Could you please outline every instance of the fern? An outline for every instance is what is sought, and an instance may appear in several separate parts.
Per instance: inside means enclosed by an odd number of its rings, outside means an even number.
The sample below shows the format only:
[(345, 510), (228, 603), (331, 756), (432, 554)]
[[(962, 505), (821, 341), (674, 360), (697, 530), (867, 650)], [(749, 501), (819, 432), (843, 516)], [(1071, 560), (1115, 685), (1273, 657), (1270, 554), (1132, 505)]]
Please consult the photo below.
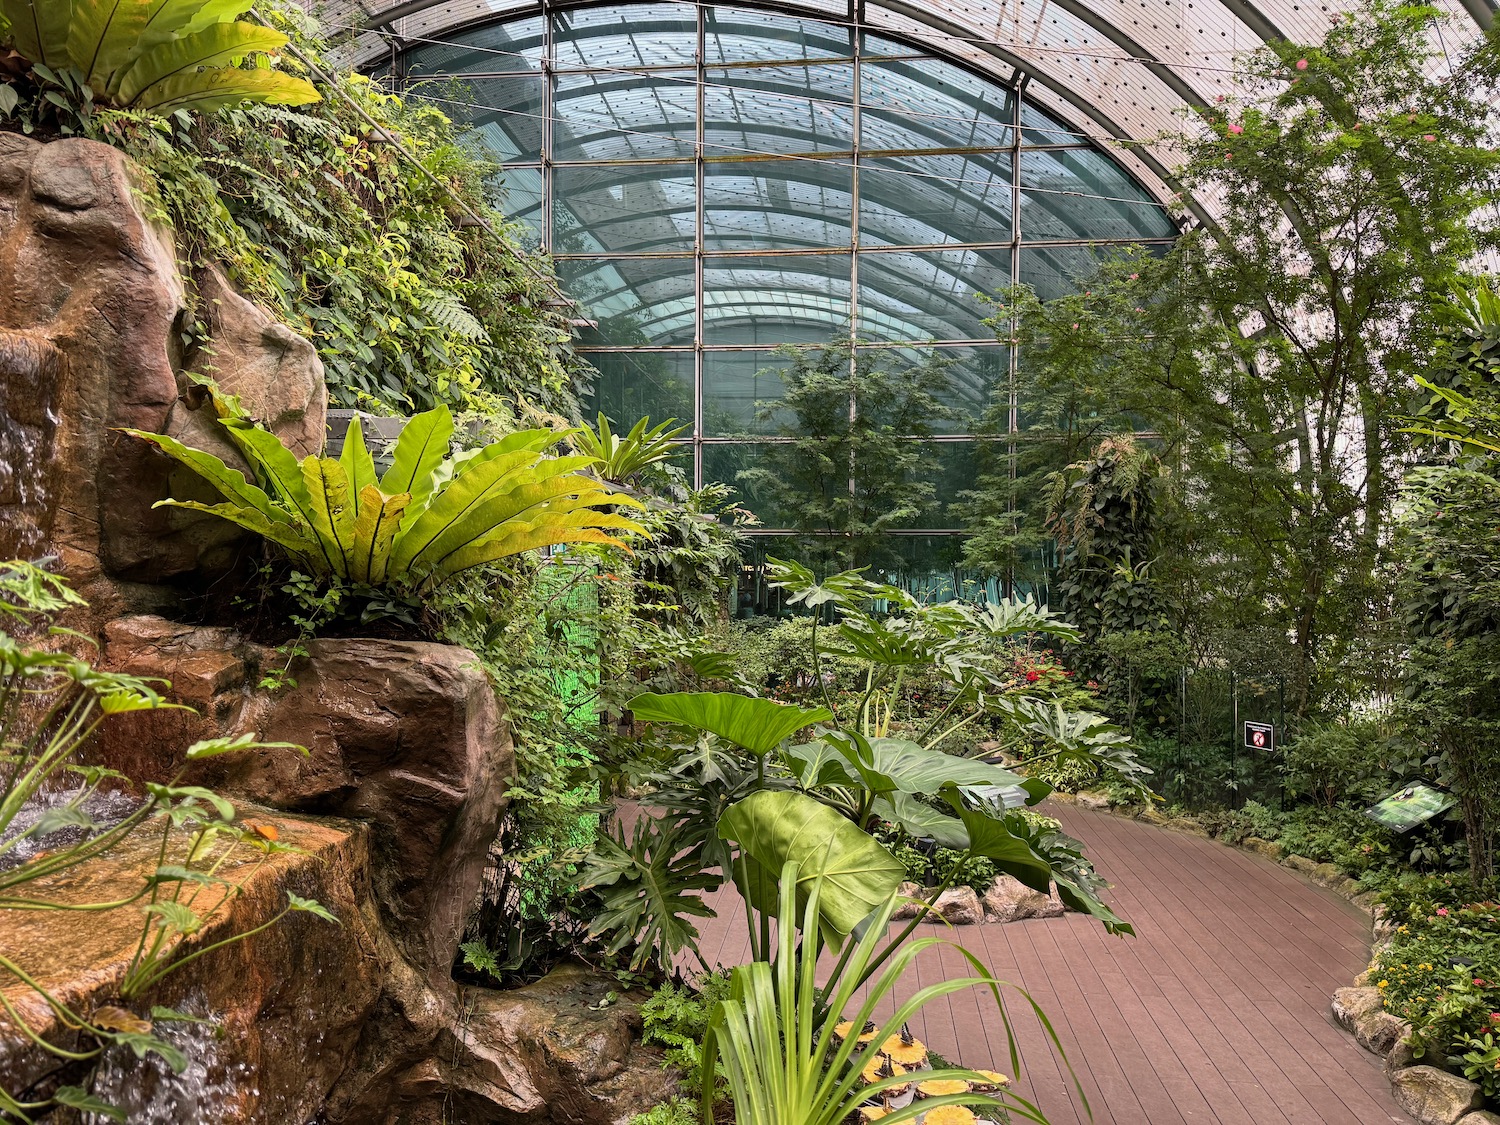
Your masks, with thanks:
[(432, 290), (423, 295), (421, 307), (436, 323), (461, 338), (473, 341), (488, 341), (489, 334), (481, 323), (456, 295), (444, 290)]

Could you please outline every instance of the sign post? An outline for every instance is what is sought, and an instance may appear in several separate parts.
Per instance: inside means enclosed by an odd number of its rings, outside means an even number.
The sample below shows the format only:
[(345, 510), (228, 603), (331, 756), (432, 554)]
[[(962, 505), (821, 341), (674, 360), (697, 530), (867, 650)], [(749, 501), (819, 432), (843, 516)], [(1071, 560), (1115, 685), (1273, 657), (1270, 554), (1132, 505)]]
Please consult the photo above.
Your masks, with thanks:
[(1243, 724), (1243, 743), (1245, 747), (1265, 752), (1273, 752), (1276, 748), (1276, 733), (1274, 724), (1247, 720)]

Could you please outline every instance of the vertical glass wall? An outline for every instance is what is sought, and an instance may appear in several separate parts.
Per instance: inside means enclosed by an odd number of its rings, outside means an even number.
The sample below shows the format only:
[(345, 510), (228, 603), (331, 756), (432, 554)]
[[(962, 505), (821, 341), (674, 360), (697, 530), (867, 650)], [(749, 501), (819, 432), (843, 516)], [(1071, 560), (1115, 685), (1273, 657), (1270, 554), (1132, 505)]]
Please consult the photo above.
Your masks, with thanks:
[[(464, 121), (505, 169), (496, 187), (499, 205), (554, 254), (566, 288), (582, 307), (581, 351), (598, 370), (597, 407), (619, 422), (674, 417), (692, 425), (683, 454), (695, 480), (734, 483), (769, 532), (809, 528), (809, 510), (827, 518), (831, 503), (799, 503), (788, 481), (836, 498), (839, 510), (876, 523), (892, 542), (887, 569), (942, 568), (956, 557), (954, 501), (982, 465), (1014, 454), (1016, 357), (988, 322), (996, 311), (981, 298), (1023, 281), (1046, 297), (1061, 294), (1113, 243), (1169, 244), (1177, 230), (1165, 211), (1104, 152), (1003, 85), (911, 45), (868, 33), (855, 23), (706, 3), (540, 6), (536, 15), (475, 27), (407, 49), (394, 70), (397, 81)], [(798, 462), (797, 440), (810, 432), (830, 438), (822, 468)], [(824, 359), (799, 361), (777, 349), (788, 344), (825, 345)], [(887, 469), (901, 475), (895, 492), (875, 479)], [(882, 465), (860, 465), (860, 449), (876, 449)], [(871, 428), (907, 444), (862, 439)], [(902, 507), (901, 516), (881, 519), (881, 505)], [(849, 372), (844, 390), (831, 384), (839, 369)]]

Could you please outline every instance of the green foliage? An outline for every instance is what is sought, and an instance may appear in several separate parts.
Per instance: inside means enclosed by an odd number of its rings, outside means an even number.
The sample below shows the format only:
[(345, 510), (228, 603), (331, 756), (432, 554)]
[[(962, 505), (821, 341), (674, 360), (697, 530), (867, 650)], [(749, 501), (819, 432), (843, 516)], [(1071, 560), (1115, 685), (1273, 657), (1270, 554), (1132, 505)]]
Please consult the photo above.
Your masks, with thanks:
[(780, 422), (779, 433), (787, 442), (764, 445), (755, 465), (739, 470), (735, 478), (750, 508), (769, 526), (787, 527), (803, 533), (797, 540), (800, 557), (827, 567), (899, 566), (888, 531), (928, 519), (945, 498), (939, 491), (940, 468), (931, 445), (904, 439), (931, 436), (935, 424), (958, 416), (942, 399), (950, 388), (949, 361), (941, 356), (906, 365), (881, 348), (852, 350), (847, 340), (826, 345), (780, 349), (791, 362), (775, 371), (784, 385), (780, 399), (758, 405), (761, 422)]
[(392, 465), (377, 481), (373, 458), (364, 445), (357, 416), (351, 424), (340, 459), (310, 456), (300, 461), (273, 435), (242, 414), (235, 399), (209, 391), (223, 428), (256, 471), (258, 486), (218, 459), (161, 434), (128, 429), (205, 478), (227, 498), (224, 504), (169, 500), (160, 503), (218, 515), (265, 537), (310, 571), (374, 587), (425, 588), (453, 574), (531, 550), (566, 543), (619, 544), (604, 529), (634, 531), (639, 526), (619, 514), (593, 509), (634, 501), (577, 472), (589, 459), (545, 455), (564, 435), (547, 430), (522, 430), (479, 450), (448, 456), (454, 422), (446, 405), (410, 419), (395, 446)]
[(1381, 990), (1385, 1008), (1411, 1023), (1414, 1052), (1420, 1059), (1457, 1070), (1469, 1063), (1463, 1056), (1470, 1051), (1486, 1052), (1483, 1037), (1500, 1031), (1500, 954), (1500, 912), (1492, 902), (1432, 906), (1431, 913), (1414, 915), (1408, 908), (1389, 945), (1379, 953), (1371, 967), (1371, 978)]
[[(835, 1026), (845, 1019), (856, 1028), (875, 1021), (873, 1044), (882, 1044), (928, 1003), (973, 986), (991, 990), (1004, 1028), (1010, 1030), (999, 981), (977, 958), (960, 947), (932, 937), (881, 949), (890, 920), (901, 898), (893, 892), (877, 910), (867, 931), (835, 965), (823, 985), (818, 985), (818, 942), (798, 941), (797, 934), (815, 932), (820, 914), (820, 881), (809, 884), (804, 907), (794, 890), (801, 882), (796, 864), (789, 863), (778, 878), (777, 943), (772, 957), (733, 969), (730, 997), (718, 1005), (703, 1048), (703, 1121), (711, 1121), (714, 1066), (721, 1060), (737, 1122), (743, 1125), (837, 1125), (853, 1115), (857, 1106), (910, 1079), (897, 1076), (861, 1085), (861, 1073), (871, 1054), (860, 1047), (860, 1035), (837, 1036)], [(902, 1001), (894, 995), (906, 971), (925, 950), (948, 945), (974, 969), (974, 975), (928, 985)], [(1002, 1105), (1025, 1120), (1046, 1121), (1037, 1109), (1004, 1087), (994, 1095), (963, 1093), (916, 1101), (884, 1118), (896, 1123), (916, 1119), (922, 1112), (951, 1104), (979, 1107)], [(955, 1069), (929, 1072), (923, 1077), (984, 1081), (976, 1072)], [(1030, 997), (1025, 997), (1049, 1033), (1050, 1025)], [(1018, 1069), (1019, 1059), (1012, 1043), (1011, 1066)], [(888, 1017), (874, 1018), (885, 1006), (894, 1009)]]
[(690, 430), (690, 426), (673, 427), (674, 418), (651, 428), (649, 418), (643, 416), (624, 436), (613, 433), (605, 415), (601, 412), (597, 419), (597, 430), (581, 427), (573, 437), (573, 443), (581, 455), (591, 458), (599, 475), (611, 483), (622, 484), (651, 466), (666, 461), (681, 451), (673, 440)]
[[(0, 0), (0, 42), (7, 42), (23, 61), (0, 79), (0, 120), (13, 116), (26, 132), (53, 121), (67, 128), (90, 123), (95, 106), (129, 108), (162, 116), (181, 111), (203, 113), (247, 102), (300, 105), (318, 101), (319, 91), (305, 80), (274, 68), (274, 54), (288, 42), (288, 36), (270, 27), (235, 20), (251, 7), (251, 0), (212, 3), (208, 0), (156, 3), (149, 0)], [(241, 66), (248, 56), (255, 56), (255, 66)]]
[(710, 1021), (718, 1004), (730, 996), (730, 978), (727, 972), (719, 970), (704, 973), (685, 984), (663, 983), (642, 1006), (641, 1013), (644, 1025), (642, 1039), (644, 1043), (664, 1048), (665, 1064), (678, 1070), (683, 1075), (683, 1095), (694, 1102), (704, 1094), (701, 1085), (703, 1076), (702, 1047)]
[(677, 830), (653, 831), (648, 818), (640, 819), (628, 839), (622, 827), (617, 837), (603, 836), (597, 841), (583, 878), (582, 889), (599, 889), (604, 905), (591, 924), (591, 933), (612, 935), (606, 950), (613, 954), (632, 947), (630, 967), (638, 971), (651, 961), (666, 967), (685, 949), (697, 955), (697, 928), (687, 921), (687, 916), (710, 917), (714, 913), (697, 893), (720, 885), (719, 876), (706, 872)]
[(1391, 741), (1377, 720), (1359, 720), (1341, 724), (1333, 723), (1310, 726), (1282, 748), (1286, 796), (1331, 806), (1342, 801), (1372, 801), (1408, 779), (1405, 756)]
[[(458, 129), (434, 107), (384, 94), (375, 83), (322, 60), (324, 45), (312, 20), (298, 6), (277, 4), (259, 10), (332, 78), (332, 86), (317, 84), (323, 100), (305, 108), (248, 105), (192, 121), (116, 110), (97, 114), (89, 135), (127, 151), (146, 172), (146, 195), (175, 229), (179, 254), (194, 268), (220, 263), (237, 287), (315, 345), (325, 367), (332, 405), (365, 408), (381, 414), (418, 412), (441, 404), (537, 422), (575, 418), (587, 367), (571, 354), (567, 307), (560, 301), (548, 265), (523, 249), (523, 237), (493, 205), (503, 188), (500, 170), (460, 142)], [(483, 217), (491, 229), (475, 225), (464, 208)]]
[(675, 1098), (655, 1106), (646, 1112), (631, 1118), (629, 1125), (698, 1125), (699, 1119), (697, 1106), (690, 1100), (682, 1098)]

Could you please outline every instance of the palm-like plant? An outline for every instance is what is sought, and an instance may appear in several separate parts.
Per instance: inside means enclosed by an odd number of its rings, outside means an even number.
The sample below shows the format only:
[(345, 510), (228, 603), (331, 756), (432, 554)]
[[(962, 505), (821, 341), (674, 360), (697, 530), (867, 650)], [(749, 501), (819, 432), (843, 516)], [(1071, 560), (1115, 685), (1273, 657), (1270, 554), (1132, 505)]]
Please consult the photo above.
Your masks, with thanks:
[(674, 440), (688, 430), (688, 426), (674, 427), (675, 418), (650, 428), (650, 418), (642, 418), (623, 436), (613, 432), (605, 415), (601, 412), (597, 419), (597, 432), (583, 426), (574, 437), (573, 443), (581, 454), (590, 458), (600, 476), (609, 482), (622, 483), (651, 465), (665, 461), (679, 452)]
[(108, 105), (141, 109), (164, 115), (180, 109), (204, 111), (248, 101), (298, 105), (320, 100), (316, 89), (304, 80), (267, 67), (243, 70), (240, 65), (248, 55), (273, 53), (287, 43), (287, 36), (271, 28), (236, 20), (251, 7), (252, 0), (29, 0), (0, 0), (0, 11), (14, 49), (48, 77), (67, 73), (98, 102)]
[[(1006, 986), (966, 949), (935, 937), (906, 942), (892, 955), (885, 948), (887, 927), (901, 898), (893, 892), (873, 915), (862, 937), (848, 948), (820, 989), (816, 982), (819, 943), (798, 938), (817, 929), (824, 880), (800, 881), (798, 864), (790, 862), (781, 870), (775, 961), (757, 961), (733, 970), (730, 999), (721, 1002), (711, 1021), (701, 1056), (704, 1124), (712, 1123), (717, 1061), (722, 1061), (738, 1125), (837, 1125), (854, 1117), (860, 1104), (878, 1104), (887, 1091), (912, 1083), (911, 1074), (900, 1074), (861, 1085), (865, 1066), (927, 1003), (974, 986), (992, 991), (1009, 1039), (1012, 1070), (1020, 1066), (1001, 989)], [(909, 966), (925, 951), (938, 945), (950, 945), (974, 968), (974, 975), (931, 984), (897, 1003), (863, 1046), (864, 1035), (837, 1033), (840, 1020), (860, 1029), (894, 995)], [(1002, 1087), (990, 1095), (971, 1091), (926, 1098), (892, 1110), (880, 1120), (896, 1125), (944, 1105), (999, 1107), (1024, 1120), (1046, 1122), (1039, 1108)], [(976, 1071), (951, 1068), (920, 1072), (923, 1079), (955, 1079), (979, 1085), (989, 1080)], [(1056, 1038), (1043, 1012), (1021, 991), (1056, 1045)], [(797, 887), (806, 886), (805, 905), (799, 909)]]
[(201, 511), (229, 520), (272, 541), (310, 571), (373, 586), (409, 582), (422, 587), (460, 571), (542, 547), (571, 543), (621, 544), (606, 531), (640, 531), (639, 526), (620, 514), (598, 508), (640, 503), (577, 471), (590, 465), (589, 457), (550, 457), (546, 452), (566, 435), (547, 430), (519, 431), (481, 449), (448, 455), (454, 422), (446, 406), (416, 416), (402, 429), (390, 469), (378, 477), (357, 418), (351, 424), (340, 459), (309, 456), (300, 462), (275, 436), (243, 416), (235, 399), (211, 390), (211, 399), (229, 437), (252, 465), (264, 486), (252, 482), (214, 455), (190, 448), (165, 435), (135, 430), (124, 431), (148, 441), (204, 478), (226, 498), (217, 505), (171, 498), (159, 504)]

